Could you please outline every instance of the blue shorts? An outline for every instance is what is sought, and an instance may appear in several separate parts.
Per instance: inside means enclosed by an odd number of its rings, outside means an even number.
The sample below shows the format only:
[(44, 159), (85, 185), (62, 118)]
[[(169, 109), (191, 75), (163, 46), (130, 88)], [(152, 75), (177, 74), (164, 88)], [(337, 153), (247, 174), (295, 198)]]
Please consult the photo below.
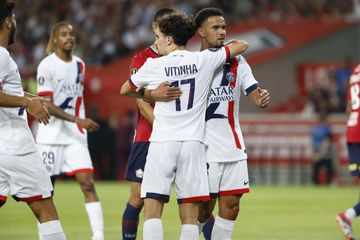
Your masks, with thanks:
[(142, 183), (143, 175), (144, 170), (150, 142), (136, 142), (132, 144), (131, 150), (126, 170), (126, 179), (130, 181), (141, 183)]
[(349, 156), (349, 170), (352, 176), (360, 176), (360, 143), (347, 143), (347, 145)]

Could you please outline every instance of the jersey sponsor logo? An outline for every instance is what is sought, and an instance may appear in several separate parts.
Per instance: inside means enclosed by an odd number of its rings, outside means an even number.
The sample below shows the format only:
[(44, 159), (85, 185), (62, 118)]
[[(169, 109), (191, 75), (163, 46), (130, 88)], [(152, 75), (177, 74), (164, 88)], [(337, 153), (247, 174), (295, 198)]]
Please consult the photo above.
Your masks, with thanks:
[(219, 86), (221, 87), (211, 88), (210, 93), (208, 99), (208, 101), (211, 105), (211, 103), (224, 102), (233, 101), (235, 100), (234, 95), (234, 87), (232, 86)]
[(141, 169), (137, 169), (135, 172), (136, 177), (141, 178), (143, 178), (143, 170)]
[(83, 85), (78, 83), (73, 83), (75, 84), (67, 85), (63, 85), (60, 90), (60, 93), (62, 93), (66, 95), (67, 96), (81, 96), (83, 92)]
[(37, 81), (39, 85), (42, 85), (40, 86), (44, 85), (45, 81), (45, 78), (43, 76), (39, 76)]
[(136, 73), (138, 70), (137, 68), (134, 68), (130, 70), (130, 74), (132, 75)]

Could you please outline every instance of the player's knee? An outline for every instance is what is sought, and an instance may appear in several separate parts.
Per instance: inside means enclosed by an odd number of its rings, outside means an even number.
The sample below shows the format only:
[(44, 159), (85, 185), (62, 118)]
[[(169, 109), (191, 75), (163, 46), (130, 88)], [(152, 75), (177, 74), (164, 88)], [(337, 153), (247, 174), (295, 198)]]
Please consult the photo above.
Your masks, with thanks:
[(0, 199), (0, 208), (7, 202), (5, 201), (1, 201)]
[(129, 200), (129, 204), (136, 208), (142, 208), (144, 204), (144, 200), (140, 198), (137, 196), (131, 196)]
[(240, 211), (240, 207), (239, 203), (232, 203), (228, 205), (227, 204), (225, 211), (226, 219), (232, 220), (236, 220), (237, 217)]
[(87, 182), (80, 182), (80, 184), (81, 188), (84, 193), (94, 193), (95, 191), (95, 187), (93, 183), (94, 182), (89, 181)]

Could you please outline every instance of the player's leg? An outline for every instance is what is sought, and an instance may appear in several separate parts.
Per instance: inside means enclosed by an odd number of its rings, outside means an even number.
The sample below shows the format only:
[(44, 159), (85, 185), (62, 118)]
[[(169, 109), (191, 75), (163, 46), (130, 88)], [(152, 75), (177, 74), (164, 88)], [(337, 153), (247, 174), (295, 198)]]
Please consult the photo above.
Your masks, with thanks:
[(64, 233), (54, 205), (52, 197), (49, 198), (35, 201), (27, 202), (29, 207), (30, 207), (37, 219), (39, 223), (39, 229), (40, 235), (43, 240), (65, 240), (66, 238)]
[(235, 221), (238, 216), (240, 209), (240, 200), (243, 193), (249, 192), (249, 185), (247, 165), (247, 160), (242, 160), (240, 161), (230, 162), (224, 163), (220, 163), (223, 167), (222, 176), (220, 184), (219, 199), (218, 203), (219, 205), (219, 209), (218, 216), (215, 217), (215, 221), (211, 237), (212, 240), (230, 240), (234, 229)]
[(136, 239), (139, 220), (139, 216), (142, 208), (144, 204), (144, 200), (140, 198), (140, 194), (141, 184), (136, 182), (131, 182), (131, 191), (129, 199), (122, 217), (122, 236), (123, 240), (125, 240)]
[[(340, 212), (336, 217), (336, 221), (340, 228), (340, 229), (347, 240), (355, 239), (354, 236), (352, 226), (352, 221), (360, 215), (360, 199), (354, 206), (348, 209), (344, 212)], [(360, 144), (358, 143), (347, 143), (347, 145), (349, 156), (349, 169), (352, 176), (356, 176), (359, 177), (360, 175)]]
[(9, 177), (10, 192), (13, 196), (15, 200), (27, 202), (40, 224), (40, 234), (43, 240), (54, 239), (62, 240), (66, 238), (62, 228), (51, 196), (52, 186), (49, 176), (40, 160), (39, 152), (35, 152), (20, 156), (8, 156), (4, 159), (0, 158), (0, 162), (4, 162), (8, 161), (7, 168), (3, 169)]
[(206, 240), (210, 240), (211, 238), (211, 234), (213, 227), (215, 219), (212, 213), (215, 207), (217, 198), (215, 197), (211, 197), (210, 201), (206, 201), (202, 203), (201, 203), (200, 207), (198, 225), (199, 223), (199, 230), (200, 234), (202, 232), (204, 237)]
[(91, 158), (87, 146), (83, 144), (71, 144), (65, 146), (64, 153), (64, 162), (62, 172), (66, 172), (70, 175), (75, 175), (75, 178), (79, 184), (82, 191), (84, 195), (85, 204), (85, 208), (89, 219), (93, 235), (92, 238), (94, 240), (104, 240), (104, 225), (102, 208), (95, 187), (93, 173), (93, 168)]
[(199, 239), (199, 228), (198, 223), (200, 202), (206, 201), (210, 201), (209, 190), (209, 185), (207, 173), (207, 168), (205, 151), (205, 147), (202, 143), (194, 141), (186, 141), (182, 143), (181, 150), (177, 164), (175, 182), (174, 184), (178, 199), (181, 224), (182, 222), (181, 240), (194, 239)]
[(176, 159), (179, 149), (177, 142), (152, 142), (149, 147), (147, 161), (145, 167), (143, 180), (141, 186), (141, 198), (144, 198), (144, 212), (145, 220), (143, 228), (143, 240), (163, 240), (163, 231), (161, 217), (164, 203), (169, 201), (171, 185), (175, 177)]
[(130, 196), (123, 214), (122, 221), (122, 236), (123, 240), (129, 240), (136, 239), (137, 235), (139, 216), (144, 203), (143, 199), (140, 198), (140, 192), (142, 179), (149, 147), (150, 142), (139, 142), (132, 144), (131, 151), (128, 162), (126, 170), (126, 179), (131, 182), (131, 189)]
[(102, 207), (95, 189), (94, 181), (93, 177), (93, 173), (89, 172), (79, 172), (74, 175), (79, 184), (84, 195), (86, 211), (88, 215), (93, 235), (92, 240), (104, 240), (104, 225)]

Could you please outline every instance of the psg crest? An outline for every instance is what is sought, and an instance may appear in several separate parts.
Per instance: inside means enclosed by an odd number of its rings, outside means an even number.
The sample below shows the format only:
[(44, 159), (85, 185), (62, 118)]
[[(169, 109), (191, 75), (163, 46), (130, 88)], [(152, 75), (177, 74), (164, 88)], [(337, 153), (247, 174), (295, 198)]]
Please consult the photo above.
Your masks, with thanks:
[(230, 82), (234, 82), (235, 80), (235, 76), (233, 72), (228, 72), (226, 75), (226, 79)]

